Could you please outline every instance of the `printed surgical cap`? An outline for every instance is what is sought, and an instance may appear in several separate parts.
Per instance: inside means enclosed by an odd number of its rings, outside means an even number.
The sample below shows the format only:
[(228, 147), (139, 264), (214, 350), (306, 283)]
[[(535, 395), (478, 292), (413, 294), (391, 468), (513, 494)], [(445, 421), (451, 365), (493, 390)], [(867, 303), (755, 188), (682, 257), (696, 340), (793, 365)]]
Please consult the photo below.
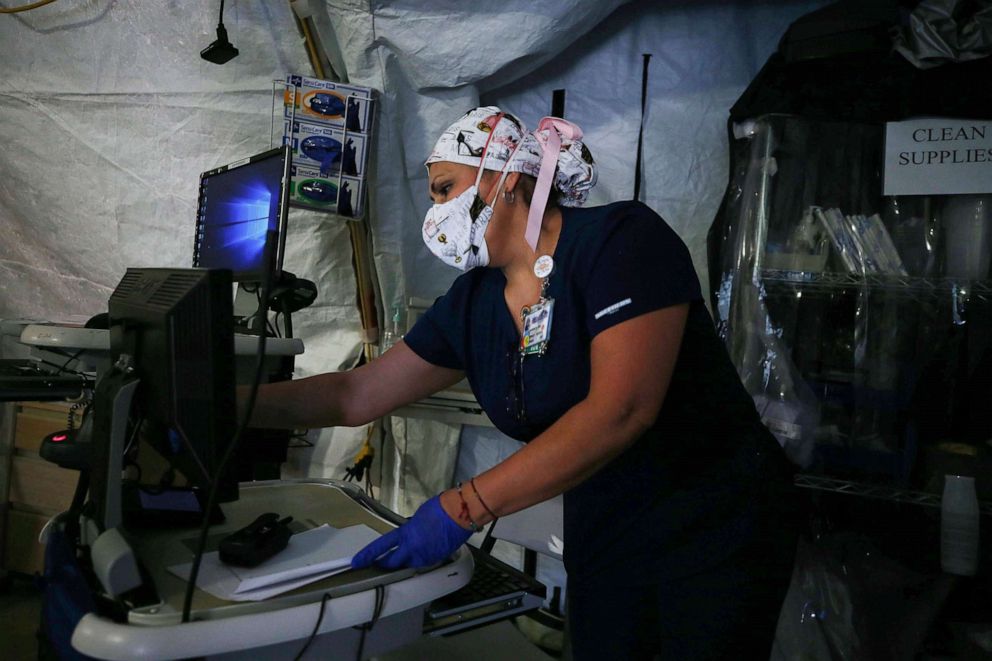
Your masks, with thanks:
[[(494, 106), (484, 106), (468, 111), (441, 134), (425, 164), (443, 161), (478, 167), (485, 151), (485, 169), (499, 171), (520, 172), (538, 178), (542, 159), (542, 147), (538, 140), (517, 117)], [(580, 139), (563, 139), (558, 157), (554, 183), (559, 195), (559, 204), (569, 207), (580, 206), (585, 203), (589, 190), (596, 184), (597, 173), (592, 154)]]

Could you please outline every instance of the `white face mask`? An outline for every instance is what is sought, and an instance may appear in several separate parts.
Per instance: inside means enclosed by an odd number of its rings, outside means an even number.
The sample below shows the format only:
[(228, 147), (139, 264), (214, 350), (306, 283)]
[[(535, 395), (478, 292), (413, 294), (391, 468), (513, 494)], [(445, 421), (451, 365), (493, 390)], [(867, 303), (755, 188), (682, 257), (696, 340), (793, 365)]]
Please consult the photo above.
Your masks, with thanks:
[(493, 205), (488, 205), (479, 197), (477, 184), (468, 188), (455, 198), (441, 204), (435, 204), (427, 212), (422, 230), (423, 240), (432, 253), (446, 264), (465, 271), (478, 266), (487, 266), (489, 262), (488, 248), (485, 239), (485, 232), (493, 213)]
[(492, 204), (487, 204), (479, 195), (479, 185), (482, 176), (486, 150), (484, 150), (475, 183), (456, 197), (441, 204), (435, 204), (427, 212), (422, 228), (422, 237), (429, 250), (444, 263), (464, 271), (479, 266), (483, 267), (489, 265), (489, 253), (484, 235), (493, 214), (493, 207), (508, 173), (507, 167), (516, 151), (516, 147), (504, 166), (494, 191)]

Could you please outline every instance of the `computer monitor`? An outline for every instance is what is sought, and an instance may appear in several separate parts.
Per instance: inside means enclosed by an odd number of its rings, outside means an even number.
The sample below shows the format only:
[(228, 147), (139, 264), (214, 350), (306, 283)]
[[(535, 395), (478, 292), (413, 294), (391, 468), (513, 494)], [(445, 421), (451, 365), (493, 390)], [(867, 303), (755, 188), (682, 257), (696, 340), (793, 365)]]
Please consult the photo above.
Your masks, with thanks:
[[(237, 282), (260, 282), (271, 272), (274, 283), (281, 272), (289, 194), (289, 146), (276, 148), (201, 174), (198, 199), (193, 260), (193, 267), (229, 269)], [(266, 238), (270, 231), (275, 233), (277, 244), (270, 249), (272, 264), (266, 264)]]
[(91, 467), (91, 492), (99, 519), (110, 521), (109, 528), (119, 524), (120, 504), (119, 460), (123, 448), (112, 446), (114, 401), (127, 380), (138, 379), (128, 415), (141, 423), (141, 435), (193, 484), (207, 491), (214, 479), (220, 480), (218, 502), (228, 502), (238, 498), (237, 482), (232, 471), (217, 476), (218, 466), (236, 430), (234, 339), (230, 270), (129, 268), (108, 301), (111, 356), (117, 368), (98, 385), (93, 408), (100, 413), (95, 423), (93, 463)]

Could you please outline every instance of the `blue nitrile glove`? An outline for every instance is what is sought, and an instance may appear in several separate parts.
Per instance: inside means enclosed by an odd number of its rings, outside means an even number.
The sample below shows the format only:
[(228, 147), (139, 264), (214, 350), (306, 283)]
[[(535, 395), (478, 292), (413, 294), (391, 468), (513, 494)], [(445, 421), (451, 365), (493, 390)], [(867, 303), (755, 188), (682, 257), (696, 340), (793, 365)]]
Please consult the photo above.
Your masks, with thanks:
[(376, 539), (357, 553), (352, 560), (352, 568), (359, 569), (373, 565), (387, 569), (397, 569), (403, 567), (424, 567), (433, 565), (447, 558), (471, 537), (471, 531), (464, 529), (444, 511), (437, 495), (421, 505), (408, 522)]

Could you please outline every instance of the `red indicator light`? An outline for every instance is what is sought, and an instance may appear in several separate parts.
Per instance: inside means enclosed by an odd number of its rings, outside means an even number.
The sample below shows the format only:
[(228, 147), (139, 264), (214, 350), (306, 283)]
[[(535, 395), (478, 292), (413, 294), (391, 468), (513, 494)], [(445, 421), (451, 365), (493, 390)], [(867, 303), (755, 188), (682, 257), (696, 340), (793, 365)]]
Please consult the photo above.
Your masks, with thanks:
[(59, 442), (64, 441), (67, 439), (67, 435), (61, 434), (53, 436), (51, 440), (54, 442)]

